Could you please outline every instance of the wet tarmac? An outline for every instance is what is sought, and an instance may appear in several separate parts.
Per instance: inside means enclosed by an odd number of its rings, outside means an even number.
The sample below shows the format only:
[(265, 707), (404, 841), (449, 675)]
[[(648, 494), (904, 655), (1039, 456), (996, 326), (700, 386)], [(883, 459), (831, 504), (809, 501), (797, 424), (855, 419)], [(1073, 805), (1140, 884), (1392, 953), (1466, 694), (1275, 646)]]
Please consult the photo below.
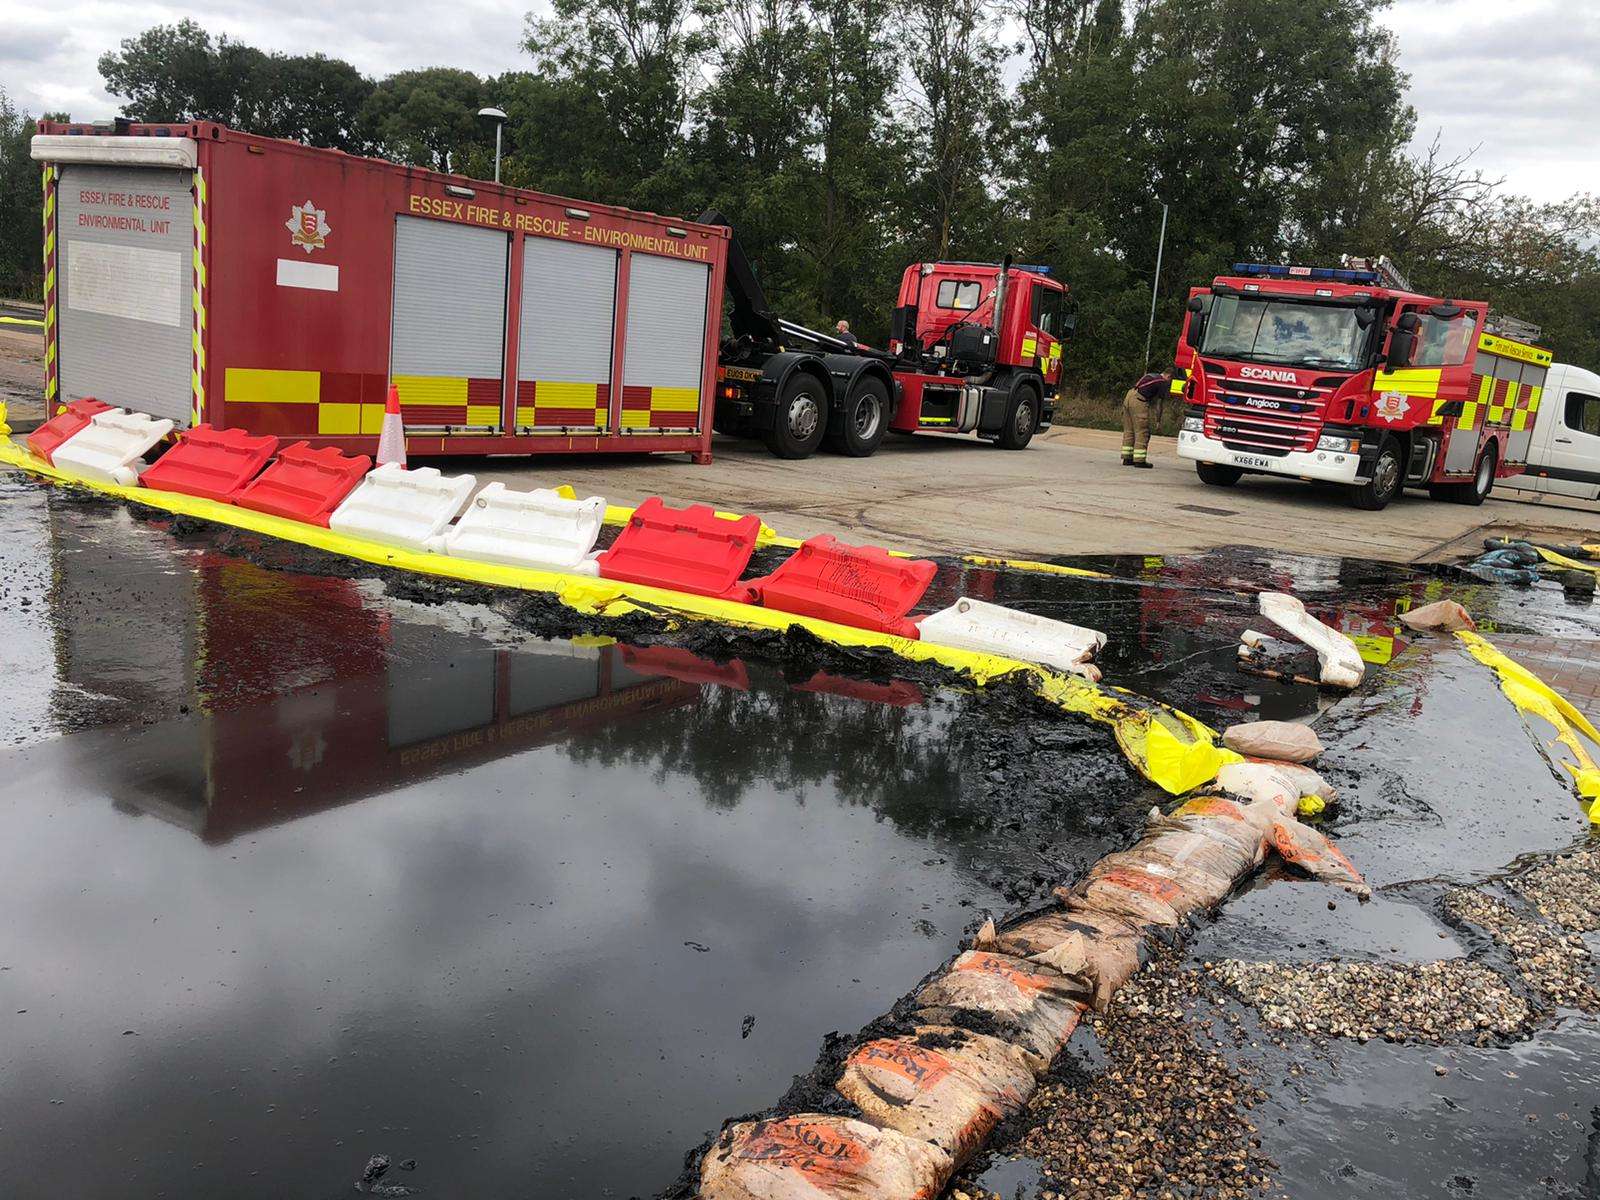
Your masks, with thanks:
[[(648, 1196), (671, 1183), (686, 1153), (727, 1118), (773, 1104), (832, 1030), (851, 1032), (882, 1013), (988, 915), (1030, 904), (1109, 850), (1123, 848), (1159, 797), (1122, 762), (1106, 730), (924, 678), (869, 677), (661, 642), (539, 636), (516, 603), (419, 602), (380, 580), (299, 569), (230, 540), (0, 476), (0, 601), (9, 615), (0, 731), (0, 930), (0, 1195), (319, 1197), (349, 1196), (370, 1155), (411, 1163), (385, 1178), (430, 1196)], [(1395, 613), (1447, 593), (1486, 617), (1484, 628), (1553, 639), (1594, 638), (1600, 617), (1553, 585), (1517, 592), (1427, 571), (1247, 550), (1186, 558), (1095, 560), (1113, 579), (1031, 575), (944, 562), (925, 609), (966, 593), (1106, 630), (1106, 679), (1213, 722), (1323, 715), (1326, 772), (1345, 795), (1329, 826), (1378, 891), (1367, 906), (1298, 880), (1259, 878), (1188, 945), (1187, 959), (1423, 961), (1483, 952), (1482, 937), (1442, 920), (1443, 894), (1587, 836), (1576, 802), (1545, 765), (1487, 671), (1443, 642), (1414, 643)], [(1561, 1012), (1510, 1048), (1318, 1044), (1316, 1071), (1269, 1092), (1257, 1119), (1287, 1195), (1593, 1195), (1600, 1122), (1595, 1018)], [(1238, 673), (1234, 649), (1263, 589), (1290, 590), (1362, 644), (1374, 682), (1350, 699)], [(1028, 1164), (998, 1165), (1027, 1190)]]

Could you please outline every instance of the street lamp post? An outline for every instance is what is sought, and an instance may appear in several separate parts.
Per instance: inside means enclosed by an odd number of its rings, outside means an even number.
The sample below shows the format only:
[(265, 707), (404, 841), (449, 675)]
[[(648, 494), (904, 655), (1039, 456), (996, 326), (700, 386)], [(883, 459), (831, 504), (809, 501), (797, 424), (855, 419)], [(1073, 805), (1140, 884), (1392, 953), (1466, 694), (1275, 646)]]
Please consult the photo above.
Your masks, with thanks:
[(1156, 309), (1168, 216), (1168, 204), (1162, 203), (1162, 216), (1155, 269), (1152, 281), (1152, 301), (1144, 357), (1144, 370), (1149, 371), (1150, 352)]
[(494, 182), (500, 183), (501, 165), (502, 135), (504, 126), (508, 119), (507, 113), (496, 107), (486, 107), (479, 110), (477, 115), (481, 118), (494, 122), (495, 132)]

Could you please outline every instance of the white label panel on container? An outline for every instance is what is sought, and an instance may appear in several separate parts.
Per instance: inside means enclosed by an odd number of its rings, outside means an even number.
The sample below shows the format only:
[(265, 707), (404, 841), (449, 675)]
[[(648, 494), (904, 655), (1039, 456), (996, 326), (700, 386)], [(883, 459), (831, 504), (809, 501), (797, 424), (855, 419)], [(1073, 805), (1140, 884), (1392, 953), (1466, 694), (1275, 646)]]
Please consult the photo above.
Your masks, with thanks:
[(77, 240), (63, 242), (67, 283), (65, 295), (67, 307), (75, 310), (173, 326), (178, 325), (189, 283), (187, 265), (179, 252), (138, 246)]
[(276, 262), (276, 286), (335, 292), (339, 290), (339, 265), (292, 260), (280, 258)]

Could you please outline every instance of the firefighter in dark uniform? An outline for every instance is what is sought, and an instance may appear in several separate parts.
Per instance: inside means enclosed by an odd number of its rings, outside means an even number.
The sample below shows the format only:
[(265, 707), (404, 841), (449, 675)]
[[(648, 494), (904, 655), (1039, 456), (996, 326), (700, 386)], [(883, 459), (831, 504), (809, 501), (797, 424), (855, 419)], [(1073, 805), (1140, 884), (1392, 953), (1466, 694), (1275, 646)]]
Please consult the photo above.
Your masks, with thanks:
[(1173, 373), (1170, 368), (1162, 373), (1146, 373), (1126, 394), (1123, 404), (1123, 436), (1121, 449), (1123, 465), (1149, 469), (1152, 465), (1148, 460), (1148, 445), (1150, 436), (1153, 406), (1159, 419), (1160, 405), (1170, 388)]

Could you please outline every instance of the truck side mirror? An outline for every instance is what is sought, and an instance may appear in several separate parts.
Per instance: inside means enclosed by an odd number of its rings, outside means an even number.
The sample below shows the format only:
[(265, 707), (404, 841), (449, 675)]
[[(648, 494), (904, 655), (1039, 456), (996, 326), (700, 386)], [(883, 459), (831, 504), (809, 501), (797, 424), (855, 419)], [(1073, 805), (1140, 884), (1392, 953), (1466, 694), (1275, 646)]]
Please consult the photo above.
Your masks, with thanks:
[(1064, 340), (1074, 334), (1077, 326), (1077, 313), (1067, 313), (1061, 319), (1061, 338)]
[(1185, 344), (1198, 350), (1203, 339), (1209, 313), (1211, 296), (1197, 295), (1189, 298), (1186, 307), (1189, 315), (1183, 338)]

